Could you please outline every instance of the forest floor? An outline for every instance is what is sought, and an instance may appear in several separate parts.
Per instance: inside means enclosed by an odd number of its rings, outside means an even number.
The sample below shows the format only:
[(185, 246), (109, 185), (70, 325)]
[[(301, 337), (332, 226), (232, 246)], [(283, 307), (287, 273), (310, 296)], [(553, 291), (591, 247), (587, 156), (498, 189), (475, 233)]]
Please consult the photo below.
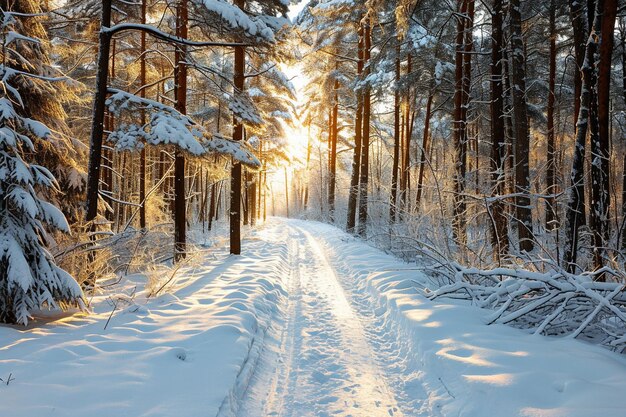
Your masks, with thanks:
[(544, 338), (501, 325), (485, 326), (486, 312), (461, 301), (448, 300), (433, 302), (421, 296), (421, 289), (437, 285), (410, 264), (404, 263), (333, 227), (319, 223), (275, 218), (247, 235), (242, 256), (229, 256), (224, 242), (218, 242), (197, 259), (181, 267), (161, 295), (149, 298), (148, 277), (134, 274), (92, 298), (92, 314), (38, 320), (27, 329), (0, 326), (0, 392), (0, 416), (134, 416), (323, 417), (436, 416), (623, 417), (626, 410), (626, 357), (573, 339)]

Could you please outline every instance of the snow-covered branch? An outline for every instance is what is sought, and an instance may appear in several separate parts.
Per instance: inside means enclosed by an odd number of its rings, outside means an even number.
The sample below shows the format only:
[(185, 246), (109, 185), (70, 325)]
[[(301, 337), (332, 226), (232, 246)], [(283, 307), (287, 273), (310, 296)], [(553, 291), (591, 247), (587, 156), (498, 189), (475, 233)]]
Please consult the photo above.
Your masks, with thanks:
[(251, 46), (247, 44), (241, 43), (217, 42), (211, 41), (194, 41), (169, 34), (149, 25), (138, 24), (134, 23), (123, 23), (108, 27), (102, 27), (101, 32), (112, 36), (123, 31), (132, 31), (130, 30), (141, 31), (150, 34), (156, 38), (162, 40), (180, 45), (196, 47), (226, 47)]
[(495, 310), (488, 318), (488, 324), (496, 323), (507, 324), (539, 334), (557, 336), (579, 337), (594, 343), (600, 344), (620, 352), (626, 351), (626, 292), (624, 284), (616, 282), (599, 282), (594, 279), (601, 275), (623, 279), (620, 273), (609, 268), (604, 268), (594, 272), (576, 275), (557, 269), (546, 272), (536, 272), (520, 269), (499, 268), (488, 270), (481, 270), (477, 268), (464, 268), (457, 264), (450, 264), (454, 269), (454, 275), (447, 273), (451, 282), (433, 291), (426, 290), (426, 296), (432, 299), (442, 297), (470, 299), (480, 307)]
[(201, 156), (212, 153), (228, 156), (243, 164), (256, 169), (262, 165), (247, 144), (228, 139), (218, 134), (210, 134), (202, 125), (171, 107), (150, 99), (142, 98), (126, 92), (110, 88), (108, 92), (112, 95), (107, 99), (107, 106), (113, 114), (119, 115), (123, 112), (129, 112), (133, 114), (139, 111), (145, 111), (148, 122), (143, 126), (133, 123), (121, 124), (118, 129), (109, 135), (108, 139), (118, 150), (140, 150), (145, 144), (156, 145), (173, 145), (184, 151), (196, 156)]

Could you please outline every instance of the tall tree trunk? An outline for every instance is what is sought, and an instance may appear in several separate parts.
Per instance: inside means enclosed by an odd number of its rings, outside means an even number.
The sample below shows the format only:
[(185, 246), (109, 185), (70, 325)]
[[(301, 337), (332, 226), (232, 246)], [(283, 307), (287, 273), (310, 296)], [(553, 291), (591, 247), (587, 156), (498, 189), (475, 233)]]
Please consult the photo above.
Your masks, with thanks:
[(573, 37), (575, 56), (575, 60), (577, 65), (577, 69), (574, 80), (574, 125), (577, 125), (581, 104), (582, 80), (582, 70), (585, 57), (585, 51), (588, 34), (588, 25), (591, 21), (588, 22), (585, 12), (585, 5), (583, 1), (579, 0), (569, 0), (570, 10), (570, 17), (573, 29)]
[(286, 216), (288, 219), (290, 216), (290, 209), (289, 188), (289, 184), (288, 169), (286, 165), (284, 168), (285, 194), (285, 198)]
[(216, 209), (219, 202), (217, 198), (218, 190), (218, 182), (216, 182), (211, 185), (211, 194), (209, 210), (208, 219), (208, 231), (212, 230), (213, 222), (216, 216)]
[[(114, 203), (111, 197), (113, 190), (113, 153), (111, 148), (105, 142), (103, 147), (102, 166), (103, 171), (102, 174), (102, 183), (103, 199), (109, 208), (105, 212), (105, 216), (108, 221), (112, 221), (114, 217), (114, 210), (113, 212)], [(109, 132), (113, 131), (113, 117), (110, 113), (105, 116), (104, 126), (104, 130)]]
[[(362, 142), (360, 162), (361, 162), (360, 175), (359, 210), (358, 234), (362, 237), (366, 237), (367, 229), (368, 205), (369, 165), (370, 139), (371, 94), (371, 90), (369, 86), (365, 86), (363, 96), (363, 125)], [(371, 28), (369, 19), (365, 22), (364, 35), (364, 61), (367, 68), (364, 74), (366, 78), (371, 72), (370, 66), (371, 42)]]
[[(308, 130), (307, 141), (306, 166), (305, 169), (305, 188), (304, 192), (303, 201), (304, 212), (306, 213), (308, 209), (309, 201), (309, 193), (310, 183), (309, 178), (311, 157), (312, 147), (311, 126), (311, 122), (310, 117), (307, 123)], [(260, 180), (258, 184), (263, 184)], [(261, 154), (262, 152), (262, 146), (261, 148)], [(259, 202), (259, 207), (261, 205)], [(262, 195), (260, 192), (260, 196)]]
[(549, 85), (547, 115), (547, 173), (546, 177), (548, 198), (546, 200), (546, 230), (558, 230), (558, 221), (556, 209), (556, 199), (552, 196), (556, 194), (556, 172), (555, 149), (555, 126), (554, 122), (555, 106), (556, 99), (555, 95), (556, 77), (556, 57), (557, 53), (556, 46), (556, 5), (555, 0), (551, 0), (549, 12), (549, 30), (550, 34), (549, 67)]
[(504, 110), (504, 91), (503, 84), (504, 78), (502, 62), (504, 58), (503, 51), (504, 46), (503, 25), (503, 7), (502, 0), (493, 0), (492, 27), (491, 93), (491, 165), (492, 197), (495, 197), (491, 207), (493, 219), (491, 238), (492, 245), (495, 257), (498, 261), (508, 252), (508, 222), (503, 201), (497, 197), (505, 194), (505, 187), (506, 183), (504, 161), (507, 155)]
[[(328, 198), (330, 221), (334, 223), (335, 217), (334, 218), (336, 194), (336, 172), (337, 150), (338, 128), (338, 118), (339, 98), (338, 94), (339, 86), (339, 81), (337, 77), (334, 82), (333, 101), (333, 105), (331, 115), (329, 138), (329, 191)], [(335, 70), (338, 71), (338, 60), (336, 63)]]
[[(105, 30), (111, 26), (111, 0), (102, 0), (101, 29), (99, 36), (99, 49), (97, 62), (96, 89), (93, 106), (93, 114), (91, 130), (86, 200), (85, 220), (91, 233), (96, 232), (96, 225), (94, 221), (97, 217), (98, 209), (100, 174), (101, 168), (105, 110), (105, 105), (107, 90), (111, 35)], [(95, 272), (91, 272), (82, 285), (84, 289), (95, 289), (96, 279)], [(92, 264), (95, 260), (95, 252), (88, 253), (88, 262)], [(92, 234), (92, 239), (95, 240), (95, 234)]]
[[(626, 104), (626, 26), (624, 23), (624, 17), (620, 17), (620, 41), (622, 45), (622, 96), (624, 100), (624, 104)], [(622, 250), (626, 250), (626, 234), (623, 227), (626, 225), (626, 159), (625, 157), (622, 166), (622, 222), (621, 239), (622, 237), (621, 246)], [(624, 142), (620, 145), (624, 146)]]
[[(583, 94), (582, 88), (583, 78), (583, 69), (586, 53), (586, 46), (590, 29), (589, 27), (593, 22), (592, 20), (588, 21), (584, 2), (579, 0), (569, 0), (570, 17), (573, 29), (573, 36), (575, 59), (577, 66), (574, 79), (574, 125), (578, 132), (579, 119)], [(582, 164), (579, 171), (580, 179), (572, 184), (578, 184), (577, 191), (581, 196), (579, 204), (577, 219), (578, 227), (585, 225), (586, 221), (585, 186), (584, 182), (585, 170), (584, 166), (587, 128), (585, 124), (585, 136), (576, 135), (577, 140), (581, 140), (576, 145), (575, 154), (580, 148), (583, 154), (577, 156), (576, 153), (573, 159), (576, 161), (578, 157), (582, 158), (580, 163)]]
[[(472, 78), (472, 57), (474, 46), (474, 39), (473, 34), (474, 28), (475, 0), (467, 0), (467, 15), (466, 26), (464, 32), (464, 47), (463, 64), (462, 113), (462, 120), (464, 121), (463, 138), (463, 151), (465, 155), (463, 162), (465, 172), (463, 178), (465, 188), (466, 184), (467, 167), (469, 163), (468, 146), (471, 150), (472, 143), (471, 136), (471, 129), (469, 125), (468, 116), (471, 98), (470, 94)], [(467, 209), (465, 201), (462, 204), (465, 211)], [(464, 220), (467, 220), (467, 214), (464, 214)]]
[(245, 226), (249, 225), (249, 214), (250, 216), (249, 207), (249, 203), (250, 197), (249, 193), (250, 175), (249, 170), (243, 167), (243, 194), (242, 198), (243, 206), (242, 211), (243, 209), (243, 225)]
[[(87, 223), (92, 223), (97, 216), (101, 165), (105, 107), (107, 89), (111, 35), (105, 30), (111, 26), (111, 6), (112, 0), (102, 0), (101, 25), (101, 30), (99, 34), (99, 50), (97, 63), (96, 86), (96, 91), (93, 108), (93, 116), (91, 130), (86, 203), (86, 214), (85, 219)], [(90, 228), (94, 229), (93, 224)]]
[(594, 268), (599, 270), (604, 264), (604, 256), (609, 237), (610, 175), (610, 85), (615, 23), (617, 11), (617, 0), (597, 0), (596, 21), (600, 20), (600, 36), (597, 89), (598, 111), (598, 134), (591, 143), (592, 160), (591, 169), (591, 181), (593, 185), (591, 188), (592, 202), (590, 209), (590, 222), (593, 233), (593, 248)]
[(249, 196), (250, 196), (249, 201), (250, 225), (255, 227), (257, 218), (257, 186), (256, 177), (254, 173), (250, 173)]
[(415, 210), (416, 214), (420, 212), (421, 199), (423, 191), (423, 187), (425, 168), (427, 161), (427, 153), (429, 148), (430, 130), (430, 125), (432, 114), (432, 105), (435, 93), (433, 89), (430, 93), (427, 101), (422, 144), (420, 164), (416, 188)]
[[(356, 225), (357, 204), (359, 189), (361, 157), (363, 118), (363, 94), (360, 90), (356, 92), (357, 99), (357, 103), (355, 119), (355, 145), (352, 166), (352, 173), (349, 194), (347, 218), (347, 226), (346, 228), (348, 233), (353, 233)], [(362, 75), (364, 66), (363, 62), (364, 56), (364, 30), (361, 24), (358, 33), (359, 40), (358, 45), (357, 77), (360, 79)]]
[[(585, 147), (587, 133), (590, 129), (592, 138), (594, 137), (594, 130), (597, 131), (597, 121), (594, 116), (597, 98), (595, 93), (596, 87), (595, 57), (598, 47), (595, 37), (592, 33), (589, 37), (585, 51), (585, 59), (581, 70), (582, 83), (579, 115), (577, 120), (575, 145), (571, 176), (571, 188), (566, 215), (567, 224), (565, 240), (565, 247), (563, 263), (568, 272), (572, 273), (576, 271), (577, 256), (579, 239), (579, 228), (584, 222), (584, 177)], [(594, 28), (591, 32), (600, 32)]]
[[(505, 194), (512, 194), (515, 192), (513, 140), (514, 135), (513, 131), (512, 110), (512, 96), (511, 77), (509, 56), (507, 48), (503, 42), (503, 47), (502, 51), (503, 57), (503, 73), (505, 90), (503, 96), (504, 117), (506, 141), (506, 147), (505, 160), (503, 164), (505, 168), (504, 174), (505, 182)], [(508, 215), (514, 216), (515, 204), (507, 204), (505, 207)]]
[[(114, 173), (117, 168), (114, 163), (115, 159), (115, 153), (113, 147), (106, 143), (107, 138), (103, 138), (103, 162), (102, 167), (105, 171), (102, 173), (103, 185), (102, 190), (104, 193), (104, 200), (110, 208), (105, 215), (108, 220), (113, 221), (116, 217), (116, 213), (120, 210), (119, 203), (116, 203), (113, 198), (114, 192), (114, 181), (117, 180)], [(116, 39), (111, 39), (111, 50), (109, 80), (114, 83), (116, 76)], [(115, 129), (115, 115), (111, 112), (105, 113), (105, 132), (113, 132)]]
[(518, 232), (519, 247), (521, 251), (531, 252), (534, 246), (531, 203), (530, 197), (529, 146), (530, 142), (527, 112), (525, 57), (521, 21), (520, 0), (509, 0), (511, 47), (511, 60), (513, 112), (514, 150), (515, 155), (516, 213), (516, 220)]
[[(143, 147), (140, 154), (139, 191), (140, 213), (140, 228), (145, 229), (146, 227), (146, 149)], [(146, 31), (141, 31), (140, 62), (140, 97), (145, 98), (146, 94)], [(147, 0), (142, 0), (141, 9), (141, 23), (145, 25), (146, 23), (147, 5)], [(145, 110), (142, 109), (141, 114), (141, 126), (146, 125), (146, 117)]]
[[(411, 116), (412, 110), (411, 88), (408, 85), (406, 90), (403, 132), (404, 142), (402, 163), (401, 176), (401, 206), (406, 212), (410, 211), (410, 204), (409, 199), (410, 189), (411, 149), (412, 127), (413, 125)], [(410, 52), (407, 57), (407, 68), (406, 73), (408, 77), (412, 73), (412, 57)]]
[[(231, 172), (230, 211), (230, 253), (237, 255), (241, 254), (241, 219), (242, 167), (241, 163), (233, 161)], [(241, 46), (236, 46), (234, 53), (234, 84), (235, 94), (243, 93), (245, 86), (245, 48)], [(236, 117), (233, 117), (233, 140), (238, 141), (243, 141), (243, 125), (238, 121)], [(245, 0), (237, 0), (233, 3), (242, 11), (245, 9)]]
[(401, 97), (400, 133), (400, 153), (399, 162), (400, 166), (399, 171), (399, 180), (398, 209), (401, 210), (405, 205), (406, 187), (405, 174), (406, 158), (407, 152), (405, 152), (406, 146), (405, 131), (406, 133), (405, 124), (405, 113), (403, 109), (402, 103), (405, 99)]
[[(174, 181), (174, 214), (175, 255), (174, 260), (178, 262), (186, 257), (186, 209), (185, 164), (185, 157), (182, 151), (178, 149), (175, 152)], [(187, 114), (187, 83), (186, 46), (180, 45), (176, 47), (175, 56), (175, 104), (176, 110), (182, 114)], [(187, 0), (179, 0), (177, 7), (177, 18), (176, 33), (178, 37), (187, 39), (188, 35), (188, 13)]]
[(395, 223), (397, 217), (398, 191), (398, 174), (400, 159), (400, 149), (401, 145), (400, 140), (400, 108), (401, 110), (399, 84), (401, 75), (400, 42), (398, 41), (396, 48), (395, 71), (395, 83), (394, 106), (394, 140), (393, 159), (390, 208), (389, 214), (391, 223)]
[(467, 48), (467, 41), (466, 30), (471, 31), (471, 26), (469, 12), (471, 0), (459, 0), (458, 5), (459, 14), (457, 24), (455, 66), (454, 122), (454, 145), (456, 153), (454, 184), (454, 211), (453, 228), (455, 240), (464, 247), (466, 241), (466, 207), (464, 194), (465, 190), (466, 163), (467, 153), (467, 113), (464, 107), (466, 94), (465, 90), (466, 86), (465, 78), (466, 73), (464, 56)]

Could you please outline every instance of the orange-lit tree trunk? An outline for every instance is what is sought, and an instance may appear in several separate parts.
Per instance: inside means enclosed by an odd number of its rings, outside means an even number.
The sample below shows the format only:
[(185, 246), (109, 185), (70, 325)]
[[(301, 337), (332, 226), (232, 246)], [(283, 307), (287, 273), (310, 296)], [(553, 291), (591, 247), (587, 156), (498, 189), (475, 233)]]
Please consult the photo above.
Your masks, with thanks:
[(401, 73), (400, 45), (399, 41), (396, 47), (395, 72), (395, 83), (394, 106), (394, 138), (393, 161), (392, 173), (390, 210), (389, 212), (391, 224), (395, 222), (397, 217), (398, 191), (398, 175), (400, 159), (400, 149), (401, 145), (400, 140), (400, 111), (401, 107), (400, 102), (400, 97), (399, 84)]
[[(175, 253), (174, 260), (178, 262), (186, 257), (186, 203), (185, 180), (185, 156), (178, 148), (175, 152), (174, 181), (174, 219)], [(182, 45), (178, 45), (175, 51), (175, 104), (176, 110), (183, 114), (187, 114), (187, 82), (186, 47)], [(187, 0), (179, 0), (177, 7), (176, 34), (178, 37), (186, 39), (188, 36), (188, 13)]]
[[(334, 82), (333, 99), (333, 105), (330, 119), (329, 134), (329, 183), (328, 200), (330, 221), (334, 222), (335, 218), (334, 214), (335, 210), (336, 192), (336, 172), (337, 150), (338, 128), (338, 118), (339, 98), (338, 94), (339, 86), (339, 80), (336, 78)], [(337, 61), (335, 68), (338, 71), (338, 63)]]
[[(413, 122), (411, 114), (412, 112), (412, 103), (411, 90), (410, 86), (407, 86), (405, 101), (403, 135), (404, 139), (401, 176), (401, 205), (404, 210), (409, 211), (410, 178), (411, 160), (411, 143)], [(407, 59), (407, 67), (406, 72), (407, 76), (411, 74), (412, 70), (412, 57), (409, 52)]]
[[(307, 122), (308, 129), (307, 144), (306, 162), (305, 171), (305, 186), (303, 200), (303, 208), (305, 213), (307, 212), (309, 203), (309, 189), (310, 185), (309, 178), (310, 167), (312, 146), (311, 129), (311, 123), (310, 116)], [(261, 184), (262, 173), (260, 171), (259, 178), (259, 184)], [(261, 203), (259, 201), (259, 208), (261, 207)], [(258, 198), (261, 198), (261, 192)], [(262, 151), (262, 143), (261, 145), (261, 153)]]
[[(238, 255), (241, 253), (241, 221), (242, 179), (242, 164), (234, 161), (231, 170), (230, 212), (230, 253)], [(245, 48), (242, 46), (236, 46), (234, 52), (234, 83), (235, 93), (244, 91), (245, 85)], [(238, 141), (243, 141), (243, 124), (234, 117), (233, 120), (233, 140)], [(245, 0), (236, 0), (234, 4), (243, 11), (245, 8)]]
[[(140, 224), (140, 228), (145, 229), (146, 227), (146, 150), (145, 147), (141, 149), (140, 158), (139, 182)], [(145, 98), (146, 94), (146, 34), (143, 30), (141, 33), (140, 58), (140, 97)], [(147, 0), (142, 0), (141, 11), (141, 23), (146, 25), (147, 4)], [(146, 117), (145, 110), (142, 109), (141, 114), (141, 126), (144, 126), (146, 122)]]
[[(364, 87), (363, 100), (363, 125), (362, 142), (360, 162), (361, 162), (360, 174), (359, 197), (359, 214), (358, 235), (365, 238), (367, 231), (368, 201), (369, 169), (370, 135), (371, 101), (371, 90), (368, 84)], [(371, 72), (369, 65), (371, 52), (371, 28), (369, 20), (365, 22), (364, 35), (364, 62), (367, 67), (365, 74), (366, 78)]]
[[(363, 117), (363, 94), (360, 90), (356, 92), (357, 98), (357, 103), (355, 119), (355, 145), (352, 164), (352, 173), (349, 194), (347, 218), (347, 226), (346, 228), (349, 233), (353, 233), (356, 225), (357, 204), (359, 189), (362, 139)], [(364, 57), (363, 53), (364, 45), (364, 30), (361, 24), (358, 31), (358, 51), (357, 76), (360, 80), (362, 76), (364, 65), (363, 61)]]
[(420, 162), (419, 170), (416, 187), (415, 212), (420, 213), (421, 200), (425, 174), (425, 167), (427, 162), (430, 136), (430, 124), (432, 116), (432, 106), (435, 92), (432, 89), (428, 97), (426, 108), (426, 114), (425, 118)]

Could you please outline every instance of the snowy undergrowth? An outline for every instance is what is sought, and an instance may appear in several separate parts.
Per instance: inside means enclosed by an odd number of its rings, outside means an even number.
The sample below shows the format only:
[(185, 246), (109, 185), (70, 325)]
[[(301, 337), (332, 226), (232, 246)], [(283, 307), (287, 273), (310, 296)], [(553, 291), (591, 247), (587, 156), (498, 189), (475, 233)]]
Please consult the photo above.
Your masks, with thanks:
[(400, 376), (396, 376), (397, 383), (414, 407), (410, 412), (417, 416), (456, 416), (473, 417), (496, 416), (538, 416), (586, 417), (598, 415), (621, 417), (626, 407), (623, 389), (626, 384), (626, 359), (617, 354), (572, 338), (549, 338), (537, 336), (500, 324), (486, 326), (491, 312), (471, 305), (469, 301), (441, 299), (430, 301), (421, 294), (424, 288), (434, 285), (432, 281), (410, 264), (403, 263), (329, 226), (318, 225), (319, 233), (325, 238), (328, 250), (341, 255), (335, 267), (351, 278), (344, 286), (353, 286), (353, 298), (367, 297), (374, 301), (380, 327), (372, 331), (386, 333), (393, 342), (382, 347), (388, 351), (381, 360), (396, 364)]
[[(246, 255), (232, 258), (223, 247), (209, 250), (205, 259), (182, 266), (170, 286), (158, 297), (148, 299), (147, 276), (138, 274), (129, 276), (116, 286), (109, 287), (91, 300), (93, 312), (88, 316), (53, 317), (41, 318), (27, 329), (6, 326), (0, 327), (0, 378), (12, 377), (9, 385), (0, 385), (0, 414), (13, 417), (58, 415), (69, 416), (233, 416), (245, 392), (263, 346), (268, 327), (280, 311), (286, 294), (283, 281), (286, 259), (286, 246), (265, 244), (271, 231), (250, 232), (246, 244)], [(285, 240), (275, 236), (271, 240), (277, 242)]]
[(626, 350), (626, 295), (624, 283), (619, 282), (600, 282), (595, 279), (602, 272), (609, 280), (615, 277), (621, 281), (622, 277), (616, 272), (607, 268), (592, 273), (576, 275), (560, 270), (544, 272), (535, 272), (519, 269), (498, 268), (486, 270), (475, 268), (465, 268), (450, 262), (446, 273), (451, 283), (431, 291), (426, 289), (426, 297), (433, 299), (442, 297), (466, 299), (483, 308), (495, 310), (489, 319), (489, 323), (508, 324), (538, 334), (577, 337), (621, 353)]

